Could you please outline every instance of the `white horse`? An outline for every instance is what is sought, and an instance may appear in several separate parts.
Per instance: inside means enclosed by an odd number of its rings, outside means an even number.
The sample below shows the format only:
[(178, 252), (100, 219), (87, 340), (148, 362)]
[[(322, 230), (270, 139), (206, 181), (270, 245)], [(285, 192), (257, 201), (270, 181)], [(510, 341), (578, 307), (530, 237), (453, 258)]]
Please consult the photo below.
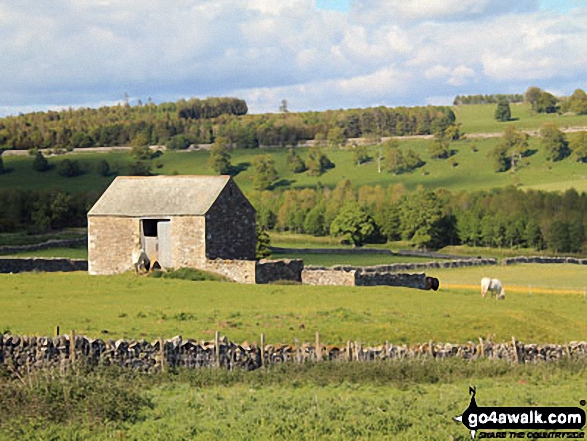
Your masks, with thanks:
[(485, 298), (487, 292), (490, 291), (490, 297), (496, 296), (497, 299), (505, 299), (505, 290), (500, 280), (496, 279), (484, 278), (481, 281), (481, 293), (483, 298)]

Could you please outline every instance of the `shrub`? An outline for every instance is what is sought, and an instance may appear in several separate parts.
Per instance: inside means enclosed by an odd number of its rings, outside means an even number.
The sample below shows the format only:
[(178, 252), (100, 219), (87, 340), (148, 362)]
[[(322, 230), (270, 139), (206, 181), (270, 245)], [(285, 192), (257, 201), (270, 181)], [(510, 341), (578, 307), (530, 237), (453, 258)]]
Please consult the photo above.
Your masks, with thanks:
[(167, 278), (188, 280), (195, 281), (227, 281), (229, 280), (220, 275), (197, 269), (184, 267), (176, 270), (164, 271), (153, 271), (150, 276), (156, 278)]
[(97, 173), (101, 176), (107, 177), (110, 173), (110, 167), (109, 163), (105, 160), (100, 160), (102, 161), (99, 161), (96, 167)]
[(47, 171), (49, 168), (49, 164), (47, 160), (43, 155), (42, 152), (36, 152), (33, 162), (32, 166), (34, 171), (42, 172)]
[(80, 164), (77, 160), (64, 159), (59, 163), (57, 167), (57, 171), (60, 176), (69, 177), (73, 177), (81, 175), (81, 169)]

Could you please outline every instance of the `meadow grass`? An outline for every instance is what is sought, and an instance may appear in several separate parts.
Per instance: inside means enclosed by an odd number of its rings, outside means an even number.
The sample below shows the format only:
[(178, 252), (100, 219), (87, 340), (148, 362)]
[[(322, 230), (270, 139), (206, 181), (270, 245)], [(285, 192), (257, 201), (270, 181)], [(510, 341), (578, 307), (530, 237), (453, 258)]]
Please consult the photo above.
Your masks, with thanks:
[(382, 254), (355, 254), (351, 253), (345, 254), (335, 254), (293, 253), (273, 254), (270, 258), (279, 259), (303, 259), (305, 265), (311, 265), (328, 267), (337, 265), (370, 266), (403, 263), (416, 263), (427, 262), (441, 259), (435, 259), (419, 257), (405, 256), (398, 256)]
[(300, 365), (282, 365), (251, 372), (202, 369), (189, 371), (182, 369), (166, 374), (138, 375), (113, 368), (67, 374), (63, 377), (41, 378), (34, 374), (23, 382), (0, 378), (0, 408), (7, 410), (0, 422), (0, 439), (159, 439), (174, 440), (197, 439), (263, 440), (268, 439), (325, 439), (470, 440), (468, 431), (453, 419), (464, 411), (469, 403), (468, 386), (477, 386), (477, 403), (482, 406), (577, 406), (585, 396), (584, 379), (586, 364), (580, 361), (532, 365), (514, 365), (499, 361), (423, 360), (359, 363), (324, 363)]
[(500, 122), (495, 119), (494, 115), (497, 104), (481, 104), (479, 105), (461, 105), (453, 107), (457, 118), (457, 122), (462, 124), (462, 130), (466, 133), (479, 133), (502, 132), (509, 125), (514, 125), (517, 129), (532, 130), (539, 129), (541, 125), (547, 122), (551, 122), (557, 125), (561, 128), (572, 127), (587, 127), (587, 115), (579, 115), (567, 114), (563, 115), (555, 114), (539, 114), (532, 111), (529, 105), (525, 104), (510, 104), (511, 114), (511, 120), (507, 122)]
[(88, 255), (87, 246), (83, 245), (79, 247), (61, 247), (51, 248), (33, 251), (21, 251), (13, 253), (0, 253), (0, 255), (7, 257), (31, 257), (54, 258), (82, 259), (87, 260)]
[[(574, 265), (518, 265), (510, 267), (490, 267), (427, 271), (442, 282), (438, 292), (384, 286), (370, 287), (259, 285), (146, 278), (129, 274), (117, 276), (90, 276), (84, 273), (26, 273), (0, 276), (0, 330), (20, 334), (50, 335), (56, 325), (93, 337), (152, 339), (180, 334), (186, 338), (209, 339), (218, 331), (235, 341), (258, 341), (260, 333), (265, 333), (268, 342), (314, 341), (315, 332), (320, 332), (322, 341), (328, 344), (343, 344), (348, 340), (357, 340), (368, 344), (439, 341), (460, 343), (493, 334), (495, 341), (509, 341), (513, 335), (522, 341), (559, 343), (586, 338), (587, 332), (587, 301), (582, 294), (585, 267)], [(511, 285), (562, 288), (576, 290), (574, 295), (518, 292), (508, 294), (506, 302), (483, 300), (476, 287), (483, 275), (502, 278), (507, 289)], [(473, 285), (467, 289), (451, 289), (449, 285), (459, 283)]]
[[(420, 185), (429, 189), (444, 188), (450, 190), (481, 190), (514, 185), (524, 188), (536, 188), (562, 190), (573, 187), (580, 191), (587, 190), (587, 165), (579, 163), (570, 158), (554, 163), (547, 162), (536, 138), (531, 138), (529, 147), (537, 152), (529, 157), (529, 165), (520, 169), (515, 173), (506, 172), (498, 173), (494, 171), (492, 160), (488, 156), (499, 139), (478, 139), (455, 142), (450, 147), (457, 152), (451, 159), (458, 165), (454, 166), (447, 160), (431, 159), (428, 151), (430, 140), (401, 140), (399, 145), (412, 149), (420, 155), (426, 164), (412, 173), (396, 175), (386, 172), (378, 173), (376, 160), (357, 166), (350, 150), (328, 150), (327, 154), (336, 166), (321, 176), (310, 176), (306, 173), (294, 174), (286, 166), (287, 149), (245, 150), (232, 151), (232, 163), (245, 169), (234, 178), (246, 194), (253, 189), (252, 177), (254, 170), (249, 166), (254, 156), (261, 154), (271, 154), (280, 178), (276, 188), (294, 188), (315, 187), (319, 184), (332, 188), (343, 179), (350, 179), (356, 188), (365, 185), (380, 185), (385, 187), (401, 183), (412, 191)], [(110, 184), (115, 176), (101, 177), (94, 171), (96, 163), (103, 159), (119, 164), (120, 171), (124, 173), (124, 164), (130, 161), (129, 155), (124, 153), (86, 153), (75, 156), (87, 164), (88, 172), (78, 177), (68, 178), (59, 176), (55, 169), (42, 173), (31, 170), (32, 158), (9, 156), (4, 157), (5, 166), (13, 171), (0, 175), (0, 184), (4, 188), (47, 189), (58, 188), (69, 191), (96, 191), (99, 195)], [(156, 160), (162, 167), (153, 169), (155, 174), (216, 174), (206, 165), (210, 153), (206, 151), (189, 152), (166, 152)], [(303, 158), (307, 155), (308, 148), (297, 148)], [(376, 147), (370, 147), (371, 157), (376, 158)], [(55, 163), (63, 158), (50, 158), (49, 161)]]

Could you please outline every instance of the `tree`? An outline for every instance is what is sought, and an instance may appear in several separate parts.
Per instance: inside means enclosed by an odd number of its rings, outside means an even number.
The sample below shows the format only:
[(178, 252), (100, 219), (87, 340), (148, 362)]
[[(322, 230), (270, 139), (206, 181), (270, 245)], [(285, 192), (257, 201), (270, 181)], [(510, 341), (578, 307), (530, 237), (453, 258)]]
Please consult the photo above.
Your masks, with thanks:
[(582, 115), (587, 114), (587, 94), (581, 89), (576, 89), (569, 99), (569, 109), (577, 114)]
[(184, 135), (177, 135), (172, 137), (167, 141), (166, 146), (169, 150), (184, 150), (188, 148), (192, 143), (188, 137)]
[(265, 258), (271, 255), (270, 244), (270, 238), (266, 230), (257, 224), (256, 227), (256, 233), (257, 237), (256, 244), (256, 258), (261, 259)]
[(375, 223), (371, 217), (365, 213), (358, 204), (354, 203), (345, 206), (339, 213), (333, 221), (330, 227), (330, 232), (333, 237), (341, 237), (341, 243), (349, 243), (355, 246), (362, 246), (376, 231)]
[(105, 177), (109, 175), (110, 171), (110, 166), (108, 162), (103, 159), (98, 162), (98, 163), (96, 167), (96, 170), (99, 175)]
[(304, 229), (305, 233), (310, 234), (316, 236), (323, 236), (329, 231), (325, 223), (324, 215), (325, 207), (321, 204), (311, 209), (307, 214), (304, 221)]
[(437, 159), (445, 159), (449, 157), (451, 152), (450, 149), (450, 144), (448, 139), (442, 138), (435, 138), (431, 143), (429, 147), (429, 152), (432, 158)]
[(134, 176), (151, 176), (152, 167), (150, 163), (140, 161), (136, 161), (136, 162), (128, 164), (128, 171), (129, 175)]
[(254, 169), (253, 182), (254, 188), (257, 190), (267, 190), (271, 188), (271, 184), (278, 178), (278, 174), (275, 168), (274, 161), (270, 155), (257, 155), (252, 160), (252, 164)]
[(315, 176), (319, 176), (323, 174), (327, 170), (334, 167), (334, 165), (329, 159), (322, 151), (319, 147), (311, 147), (309, 150), (308, 158), (306, 162), (309, 174)]
[(329, 147), (334, 148), (340, 148), (346, 141), (344, 134), (344, 130), (337, 126), (330, 128), (327, 135), (327, 142)]
[(38, 151), (35, 156), (32, 164), (33, 170), (40, 172), (44, 172), (48, 170), (49, 169), (49, 165), (47, 159), (43, 156), (42, 152)]
[(494, 160), (494, 165), (497, 172), (507, 171), (510, 167), (515, 171), (516, 167), (520, 165), (529, 152), (528, 135), (523, 132), (515, 130), (515, 127), (511, 126), (507, 126), (499, 143), (495, 146), (490, 155)]
[(540, 129), (541, 143), (540, 141), (541, 148), (544, 148), (546, 159), (553, 162), (561, 160), (568, 156), (568, 143), (563, 132), (562, 133), (554, 123), (544, 123)]
[(533, 110), (537, 110), (535, 108), (542, 93), (541, 89), (535, 86), (530, 86), (527, 90), (524, 95), (524, 98), (525, 102), (531, 106)]
[(290, 170), (294, 173), (301, 173), (307, 170), (306, 164), (293, 147), (291, 147), (286, 158), (286, 164)]
[(146, 160), (152, 158), (152, 152), (148, 145), (149, 141), (146, 134), (142, 132), (140, 132), (132, 139), (131, 144), (131, 156), (139, 160)]
[(58, 163), (57, 168), (57, 172), (60, 176), (67, 177), (74, 177), (78, 176), (82, 173), (80, 165), (78, 161), (69, 159), (65, 159)]
[(357, 165), (360, 165), (366, 162), (370, 159), (366, 145), (360, 144), (358, 145), (354, 145), (353, 148), (353, 156), (354, 160)]
[(496, 120), (502, 122), (509, 121), (511, 118), (511, 111), (509, 103), (505, 101), (500, 101), (497, 106), (494, 116)]
[(400, 204), (400, 227), (403, 240), (412, 240), (419, 247), (435, 247), (441, 240), (439, 227), (442, 217), (442, 209), (441, 202), (434, 192), (420, 188), (409, 196), (403, 198)]
[(553, 95), (547, 92), (542, 92), (535, 105), (535, 109), (539, 113), (556, 113), (559, 109), (558, 103), (558, 99)]
[(573, 153), (575, 160), (582, 163), (587, 162), (587, 132), (581, 132), (573, 138), (570, 143), (570, 148)]
[(210, 167), (215, 171), (220, 174), (229, 174), (232, 167), (231, 162), (231, 156), (229, 152), (228, 144), (226, 138), (222, 137), (217, 137), (213, 144), (212, 144), (210, 156), (208, 162), (208, 166)]
[(287, 113), (289, 112), (288, 108), (288, 104), (286, 99), (282, 99), (279, 108), (279, 112), (282, 113)]

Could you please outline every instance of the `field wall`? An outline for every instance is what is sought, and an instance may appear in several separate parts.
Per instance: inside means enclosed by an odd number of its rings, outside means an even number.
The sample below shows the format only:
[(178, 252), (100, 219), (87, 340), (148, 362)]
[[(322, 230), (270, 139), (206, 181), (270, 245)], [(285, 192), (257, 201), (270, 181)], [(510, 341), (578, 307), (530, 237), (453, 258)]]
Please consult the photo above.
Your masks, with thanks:
[(515, 363), (531, 363), (564, 359), (587, 359), (587, 342), (573, 342), (562, 345), (552, 344), (536, 345), (513, 341), (505, 343), (484, 342), (481, 338), (478, 343), (470, 342), (465, 344), (433, 343), (396, 345), (388, 343), (376, 346), (364, 346), (359, 342), (349, 342), (341, 346), (323, 345), (318, 342), (293, 345), (281, 344), (235, 344), (224, 337), (209, 341), (185, 340), (180, 336), (165, 340), (161, 339), (152, 343), (142, 340), (103, 340), (74, 335), (65, 335), (53, 338), (43, 337), (27, 337), (3, 334), (0, 338), (0, 370), (5, 369), (11, 372), (25, 372), (42, 369), (64, 369), (74, 363), (83, 363), (91, 365), (114, 365), (146, 372), (154, 372), (177, 367), (192, 368), (213, 367), (252, 370), (268, 365), (288, 362), (299, 363), (328, 361), (335, 362), (359, 362), (427, 358), (442, 359), (451, 357), (466, 360), (486, 358), (506, 360)]
[(0, 254), (10, 254), (20, 252), (28, 252), (60, 247), (67, 248), (72, 248), (79, 247), (83, 245), (87, 245), (87, 237), (83, 237), (74, 239), (52, 239), (41, 243), (26, 245), (4, 246), (0, 246)]
[(535, 256), (528, 257), (520, 256), (521, 257), (508, 258), (502, 259), (502, 265), (508, 265), (524, 263), (528, 263), (551, 264), (555, 263), (568, 264), (574, 264), (587, 265), (587, 259), (576, 258), (572, 257), (557, 257)]
[(0, 257), (0, 273), (8, 273), (31, 272), (35, 271), (42, 272), (59, 272), (82, 271), (88, 271), (88, 264), (87, 260), (58, 258), (20, 258)]

